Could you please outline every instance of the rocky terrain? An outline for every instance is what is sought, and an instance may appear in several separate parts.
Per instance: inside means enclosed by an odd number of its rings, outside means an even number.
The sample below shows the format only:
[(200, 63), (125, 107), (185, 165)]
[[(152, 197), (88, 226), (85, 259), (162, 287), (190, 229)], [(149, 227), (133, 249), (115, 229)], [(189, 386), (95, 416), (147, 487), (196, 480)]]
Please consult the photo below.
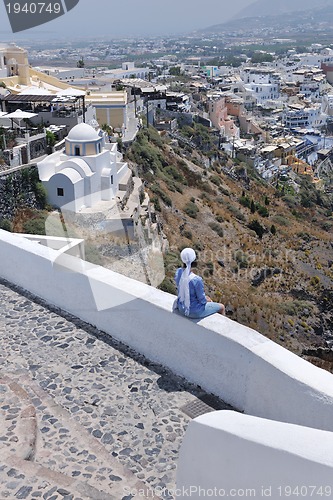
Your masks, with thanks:
[(30, 169), (26, 168), (0, 177), (0, 228), (8, 230), (12, 230), (12, 223), (20, 208), (30, 209), (33, 213), (36, 208), (38, 210), (45, 207), (46, 201), (46, 192), (39, 180), (37, 167), (31, 167)]
[(204, 277), (208, 294), (215, 300), (225, 302), (229, 314), (233, 319), (253, 328), (289, 349), (328, 369), (333, 369), (330, 349), (333, 342), (333, 288), (332, 201), (314, 188), (307, 176), (295, 177), (293, 183), (282, 181), (269, 186), (249, 167), (237, 160), (229, 160), (221, 154), (204, 153), (161, 136), (153, 129), (142, 131), (127, 154), (129, 159), (136, 162), (169, 243), (169, 250), (165, 256), (166, 278), (160, 288), (175, 293), (173, 277), (175, 269), (180, 265), (179, 252), (186, 246), (194, 247), (198, 256), (198, 273)]

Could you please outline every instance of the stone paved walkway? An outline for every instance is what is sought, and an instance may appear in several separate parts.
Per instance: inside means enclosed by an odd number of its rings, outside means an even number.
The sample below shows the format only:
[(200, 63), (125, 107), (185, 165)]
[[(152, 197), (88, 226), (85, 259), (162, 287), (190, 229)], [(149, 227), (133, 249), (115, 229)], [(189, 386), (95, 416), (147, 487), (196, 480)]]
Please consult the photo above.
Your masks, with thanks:
[(200, 389), (175, 376), (157, 364), (152, 363), (120, 343), (83, 322), (47, 306), (43, 302), (4, 283), (0, 283), (0, 463), (0, 498), (15, 499), (94, 499), (130, 500), (138, 492), (137, 498), (154, 498), (153, 493), (157, 491), (157, 497), (173, 499), (172, 490), (175, 486), (176, 466), (181, 441), (190, 419), (181, 409), (184, 405), (206, 395)]

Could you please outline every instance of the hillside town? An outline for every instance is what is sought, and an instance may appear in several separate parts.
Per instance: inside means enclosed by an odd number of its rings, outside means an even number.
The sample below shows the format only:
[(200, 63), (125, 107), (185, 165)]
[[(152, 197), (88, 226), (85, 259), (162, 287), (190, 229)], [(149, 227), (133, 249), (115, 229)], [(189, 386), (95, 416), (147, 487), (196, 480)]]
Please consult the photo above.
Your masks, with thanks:
[(312, 43), (303, 54), (290, 49), (283, 57), (269, 55), (270, 62), (253, 63), (249, 57), (237, 67), (209, 65), (206, 57), (202, 63), (200, 56), (185, 58), (163, 56), (142, 67), (136, 67), (135, 62), (122, 62), (120, 68), (85, 67), (83, 55), (75, 67), (40, 66), (31, 68), (27, 51), (12, 44), (1, 46), (0, 66), (1, 90), (0, 96), (1, 108), (1, 170), (26, 164), (46, 153), (48, 147), (57, 148), (72, 127), (82, 122), (95, 123), (107, 130), (110, 141), (120, 141), (125, 145), (132, 142), (144, 119), (159, 130), (165, 130), (174, 140), (185, 141), (190, 139), (182, 136), (182, 126), (196, 122), (205, 126), (210, 133), (214, 150), (226, 152), (231, 158), (253, 165), (265, 181), (273, 183), (282, 178), (292, 185), (294, 172), (308, 175), (312, 182), (321, 190), (332, 193), (333, 99), (333, 49)]

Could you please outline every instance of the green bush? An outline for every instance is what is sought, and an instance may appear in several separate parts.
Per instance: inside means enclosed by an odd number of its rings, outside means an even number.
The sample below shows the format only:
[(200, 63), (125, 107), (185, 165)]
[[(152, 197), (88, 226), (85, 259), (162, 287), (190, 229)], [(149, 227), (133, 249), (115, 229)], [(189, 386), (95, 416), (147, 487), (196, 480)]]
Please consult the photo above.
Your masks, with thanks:
[(276, 224), (280, 225), (281, 226), (287, 227), (291, 225), (291, 222), (285, 217), (280, 215), (276, 215), (272, 217), (272, 221)]
[(284, 196), (283, 195), (282, 199), (288, 206), (290, 208), (295, 208), (297, 205), (297, 201), (295, 197), (289, 194), (288, 194)]
[(176, 187), (174, 181), (170, 179), (165, 179), (165, 182), (169, 191), (174, 192), (176, 192)]
[(36, 200), (40, 208), (44, 209), (46, 207), (47, 201), (47, 191), (43, 184), (40, 182), (38, 182), (35, 186), (35, 192)]
[(181, 172), (173, 165), (170, 165), (164, 168), (164, 172), (175, 180), (180, 182), (184, 182), (185, 179)]
[(313, 238), (308, 232), (304, 231), (297, 233), (297, 237), (301, 239), (302, 239), (307, 242), (310, 242), (314, 239)]
[(196, 204), (190, 201), (185, 205), (184, 210), (184, 212), (190, 217), (195, 219), (196, 218), (199, 211), (199, 209), (196, 205)]
[(227, 205), (228, 210), (232, 213), (237, 220), (244, 221), (246, 220), (245, 217), (241, 211), (236, 207), (235, 207), (229, 203)]
[(248, 224), (249, 229), (254, 230), (257, 235), (260, 238), (258, 239), (262, 239), (263, 236), (266, 231), (266, 229), (261, 225), (257, 219), (254, 220), (249, 223), (251, 224)]
[(219, 186), (220, 186), (221, 182), (221, 178), (217, 175), (214, 175), (210, 177), (211, 182), (216, 185)]
[(177, 268), (182, 266), (182, 262), (181, 262), (179, 253), (177, 252), (171, 251), (167, 251), (164, 255), (164, 264), (166, 272), (167, 275), (171, 275), (173, 276)]
[(310, 284), (313, 286), (317, 286), (320, 282), (320, 278), (317, 276), (313, 276), (310, 281)]
[(322, 229), (328, 232), (333, 232), (333, 224), (329, 222), (324, 222), (322, 225)]
[(153, 196), (150, 201), (151, 201), (151, 202), (154, 206), (156, 211), (161, 212), (161, 208), (160, 204), (159, 199), (157, 196)]
[(152, 141), (150, 135), (151, 130), (148, 135), (146, 128), (145, 131), (138, 134), (137, 139), (132, 145), (128, 153), (128, 157), (132, 160), (136, 162), (140, 167), (144, 175), (151, 170), (155, 172), (158, 170), (162, 170), (164, 166), (168, 166), (162, 152), (159, 148), (163, 145), (161, 140), (161, 146), (158, 146), (160, 138), (155, 137), (155, 141)]
[(177, 182), (176, 183), (175, 181), (174, 186), (177, 192), (179, 192), (181, 195), (183, 192), (183, 188), (181, 184)]
[(286, 300), (278, 304), (277, 308), (280, 313), (287, 315), (294, 316), (296, 315), (301, 316), (304, 309), (311, 310), (312, 310), (312, 305), (310, 302), (302, 300)]
[(198, 251), (199, 252), (204, 250), (204, 244), (200, 243), (202, 242), (197, 241), (195, 242), (194, 242), (192, 246), (194, 250)]
[(240, 250), (235, 253), (234, 258), (240, 268), (247, 268), (248, 266), (248, 262), (246, 254)]
[(209, 225), (210, 228), (214, 231), (221, 237), (223, 237), (224, 234), (223, 229), (221, 225), (215, 222), (210, 222)]
[(247, 196), (241, 196), (243, 197), (239, 198), (239, 203), (243, 206), (247, 208), (250, 208), (251, 206), (251, 201), (249, 197)]
[(24, 233), (38, 235), (44, 235), (46, 234), (45, 229), (45, 222), (47, 215), (40, 214), (35, 217), (34, 218), (27, 221), (23, 224), (23, 229)]
[(141, 130), (143, 136), (147, 138), (148, 141), (152, 143), (159, 148), (163, 148), (163, 141), (159, 133), (154, 127), (150, 126), (147, 128)]
[(310, 194), (305, 192), (302, 192), (300, 198), (301, 196), (301, 205), (305, 208), (310, 208), (315, 205), (312, 199)]
[(169, 278), (167, 276), (159, 286), (158, 288), (163, 291), (167, 292), (174, 295), (177, 295), (177, 289), (175, 283)]
[(55, 145), (56, 141), (56, 137), (54, 133), (50, 131), (47, 130), (46, 133), (46, 140), (47, 144), (49, 147), (53, 147)]
[(266, 62), (271, 62), (273, 61), (273, 57), (272, 54), (265, 52), (256, 52), (252, 55), (251, 62), (253, 64), (254, 64)]
[(296, 307), (293, 301), (285, 301), (280, 304), (278, 304), (278, 311), (282, 314), (288, 315), (292, 316), (297, 314), (298, 312)]
[(208, 275), (212, 276), (214, 272), (214, 264), (212, 262), (208, 262), (207, 264), (206, 262), (206, 268), (204, 272), (205, 277), (206, 276)]
[(192, 240), (192, 238), (193, 236), (191, 231), (187, 230), (186, 230), (184, 231), (183, 231), (182, 235), (186, 238)]
[(214, 191), (211, 187), (208, 182), (198, 182), (198, 188), (200, 188), (207, 193), (213, 194), (214, 192)]
[(300, 190), (299, 192), (301, 205), (306, 208), (311, 207), (315, 205), (324, 206), (326, 205), (326, 200), (324, 196), (319, 192), (313, 184), (310, 178), (306, 175), (302, 175), (300, 178)]
[(230, 192), (227, 190), (229, 189), (227, 189), (222, 186), (220, 186), (219, 189), (220, 193), (226, 196), (230, 196)]
[(140, 205), (142, 204), (145, 199), (145, 193), (144, 189), (141, 189), (139, 193), (139, 199)]
[(159, 185), (157, 183), (150, 186), (151, 191), (156, 195), (168, 206), (172, 206), (172, 201), (170, 197), (163, 191)]
[(257, 209), (258, 214), (263, 217), (269, 217), (269, 212), (266, 206), (259, 205)]
[[(298, 220), (304, 219), (305, 217), (302, 213), (297, 211), (298, 210), (292, 209), (291, 212), (292, 215)], [(287, 224), (290, 225), (290, 224), (291, 223)]]
[(7, 219), (3, 219), (0, 223), (0, 229), (10, 232), (12, 232), (12, 225), (11, 221)]

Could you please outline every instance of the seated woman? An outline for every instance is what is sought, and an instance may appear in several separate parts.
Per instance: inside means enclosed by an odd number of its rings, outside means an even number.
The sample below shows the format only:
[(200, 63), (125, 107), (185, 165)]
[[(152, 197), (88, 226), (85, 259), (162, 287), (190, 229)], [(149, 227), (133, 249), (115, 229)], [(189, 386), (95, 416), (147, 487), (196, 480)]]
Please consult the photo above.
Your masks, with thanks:
[(179, 312), (191, 318), (203, 318), (212, 314), (217, 313), (224, 315), (225, 313), (225, 308), (223, 304), (213, 302), (209, 297), (205, 295), (203, 279), (192, 272), (191, 267), (196, 258), (195, 250), (186, 247), (180, 254), (181, 259), (184, 264), (184, 268), (178, 268), (175, 275), (175, 279), (178, 289), (177, 305)]

